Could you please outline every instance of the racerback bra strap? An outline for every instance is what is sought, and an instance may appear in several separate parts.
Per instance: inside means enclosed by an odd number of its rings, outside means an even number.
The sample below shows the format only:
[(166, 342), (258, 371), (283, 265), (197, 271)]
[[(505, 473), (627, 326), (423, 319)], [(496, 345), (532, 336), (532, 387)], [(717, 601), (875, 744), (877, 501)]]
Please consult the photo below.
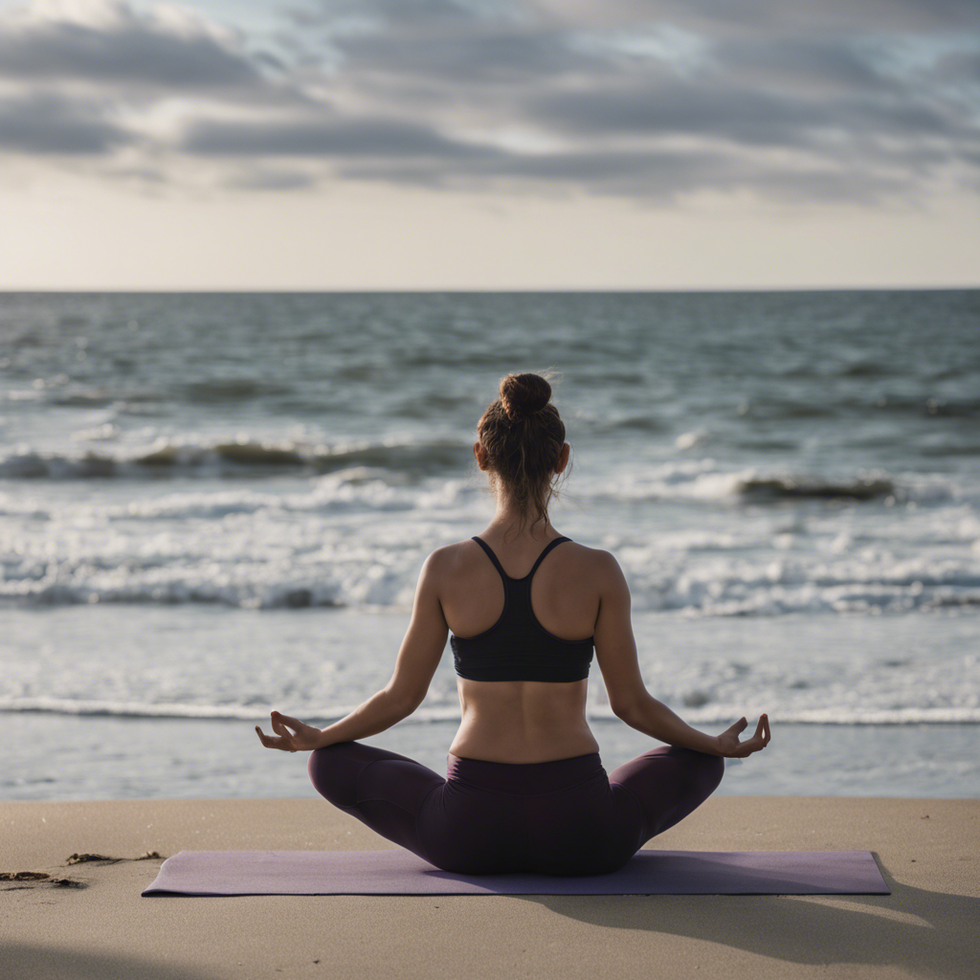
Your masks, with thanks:
[(504, 571), (497, 557), (489, 545), (480, 538), (474, 535), (473, 540), (477, 542), (483, 549), (490, 559), (500, 574), (505, 580), (509, 578)]
[[(491, 560), (498, 571), (504, 580), (521, 581), (520, 579), (514, 579), (507, 575), (497, 557), (493, 551), (487, 543), (477, 536), (472, 538), (480, 545)], [(565, 541), (572, 540), (564, 536), (561, 536), (548, 543), (542, 551), (528, 574), (525, 578), (530, 580), (543, 560), (552, 549), (559, 544)]]
[(543, 550), (531, 570), (527, 577), (530, 578), (532, 577), (543, 560), (550, 552), (554, 547), (563, 542), (570, 539), (566, 537), (559, 537), (550, 542)]
[(534, 681), (552, 683), (565, 683), (587, 679), (594, 651), (594, 637), (578, 640), (564, 640), (549, 632), (536, 618), (531, 601), (533, 577), (545, 557), (559, 544), (573, 539), (562, 536), (555, 538), (545, 545), (528, 574), (519, 579), (508, 576), (491, 547), (478, 536), (473, 536), (502, 578), (505, 605), (494, 625), (476, 635), (466, 637), (452, 636), (451, 641), (456, 675), (476, 681)]

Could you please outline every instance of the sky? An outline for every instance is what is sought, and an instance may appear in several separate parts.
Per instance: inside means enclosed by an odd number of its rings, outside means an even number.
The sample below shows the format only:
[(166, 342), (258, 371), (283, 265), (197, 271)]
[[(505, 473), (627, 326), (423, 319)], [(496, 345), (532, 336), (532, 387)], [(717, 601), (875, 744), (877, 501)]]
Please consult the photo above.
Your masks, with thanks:
[(190, 4), (103, 0), (0, 1), (0, 289), (231, 289), (726, 289), (979, 286), (980, 271), (980, 0), (287, 0), (212, 0)]

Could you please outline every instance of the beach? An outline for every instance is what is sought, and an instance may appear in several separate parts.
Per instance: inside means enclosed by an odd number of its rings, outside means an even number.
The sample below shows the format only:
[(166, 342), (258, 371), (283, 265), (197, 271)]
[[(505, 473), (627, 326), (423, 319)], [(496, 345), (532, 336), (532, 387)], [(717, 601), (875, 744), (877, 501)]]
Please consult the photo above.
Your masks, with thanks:
[[(711, 798), (688, 819), (647, 844), (663, 850), (872, 850), (892, 893), (888, 896), (350, 896), (140, 897), (164, 858), (183, 850), (243, 850), (380, 849), (394, 846), (321, 800), (144, 800), (0, 803), (0, 872), (36, 871), (75, 883), (0, 882), (0, 974), (37, 980), (128, 977), (138, 980), (216, 980), (257, 977), (432, 978), (534, 977), (543, 980), (604, 977), (793, 978), (973, 978), (980, 951), (976, 924), (980, 915), (980, 800), (747, 797)], [(69, 855), (86, 853), (121, 859), (68, 865)]]
[[(8, 736), (0, 782), (0, 873), (48, 875), (0, 881), (0, 976), (37, 978), (413, 977), (754, 977), (973, 977), (978, 950), (980, 774), (975, 748), (980, 712), (980, 447), (977, 442), (977, 290), (656, 294), (3, 294), (0, 310), (0, 606), (4, 619), (0, 706)], [(742, 715), (770, 714), (774, 738), (763, 757), (730, 765), (717, 795), (650, 845), (669, 850), (872, 850), (892, 896), (504, 896), (140, 897), (164, 859), (182, 850), (366, 850), (393, 846), (315, 795), (299, 757), (263, 750), (253, 730), (274, 708), (323, 727), (386, 685), (409, 621), (418, 573), (430, 551), (483, 531), (494, 504), (471, 453), (476, 423), (506, 372), (551, 368), (572, 454), (571, 472), (548, 512), (558, 533), (616, 555), (630, 586), (639, 664), (647, 689), (697, 728), (716, 734)], [(451, 655), (444, 655), (421, 708), (402, 723), (364, 741), (399, 751), (441, 773), (461, 713)], [(650, 747), (650, 740), (613, 718), (599, 668), (591, 672), (587, 711), (607, 772)]]
[[(980, 113), (980, 3), (567, 3), (491, 0), (312, 2), (0, 0), (0, 532), (0, 980), (688, 980), (980, 980)], [(448, 867), (607, 868), (642, 844), (647, 853), (600, 882), (451, 882), (396, 840)]]

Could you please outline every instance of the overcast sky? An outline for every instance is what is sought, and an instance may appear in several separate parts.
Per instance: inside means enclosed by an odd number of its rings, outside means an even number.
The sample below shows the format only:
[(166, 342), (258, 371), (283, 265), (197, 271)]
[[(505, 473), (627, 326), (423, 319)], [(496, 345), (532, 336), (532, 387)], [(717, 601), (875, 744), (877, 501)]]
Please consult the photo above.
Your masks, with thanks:
[(980, 284), (980, 0), (291, 0), (285, 3), (221, 0), (188, 4), (72, 0), (0, 1), (0, 288), (326, 288), (744, 288)]

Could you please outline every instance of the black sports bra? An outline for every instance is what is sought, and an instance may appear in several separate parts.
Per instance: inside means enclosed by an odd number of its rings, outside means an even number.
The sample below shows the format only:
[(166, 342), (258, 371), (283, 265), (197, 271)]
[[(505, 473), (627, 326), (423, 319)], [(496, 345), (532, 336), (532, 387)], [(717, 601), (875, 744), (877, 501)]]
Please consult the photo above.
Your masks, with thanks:
[(481, 538), (474, 536), (473, 540), (479, 544), (490, 558), (503, 580), (505, 597), (503, 610), (497, 622), (486, 631), (471, 637), (451, 637), (456, 673), (465, 678), (483, 681), (525, 680), (559, 682), (577, 681), (588, 677), (594, 648), (593, 637), (575, 641), (562, 639), (547, 631), (534, 616), (531, 601), (531, 583), (534, 574), (544, 558), (552, 549), (570, 538), (560, 537), (552, 541), (544, 548), (528, 575), (518, 580), (507, 575), (493, 551)]

